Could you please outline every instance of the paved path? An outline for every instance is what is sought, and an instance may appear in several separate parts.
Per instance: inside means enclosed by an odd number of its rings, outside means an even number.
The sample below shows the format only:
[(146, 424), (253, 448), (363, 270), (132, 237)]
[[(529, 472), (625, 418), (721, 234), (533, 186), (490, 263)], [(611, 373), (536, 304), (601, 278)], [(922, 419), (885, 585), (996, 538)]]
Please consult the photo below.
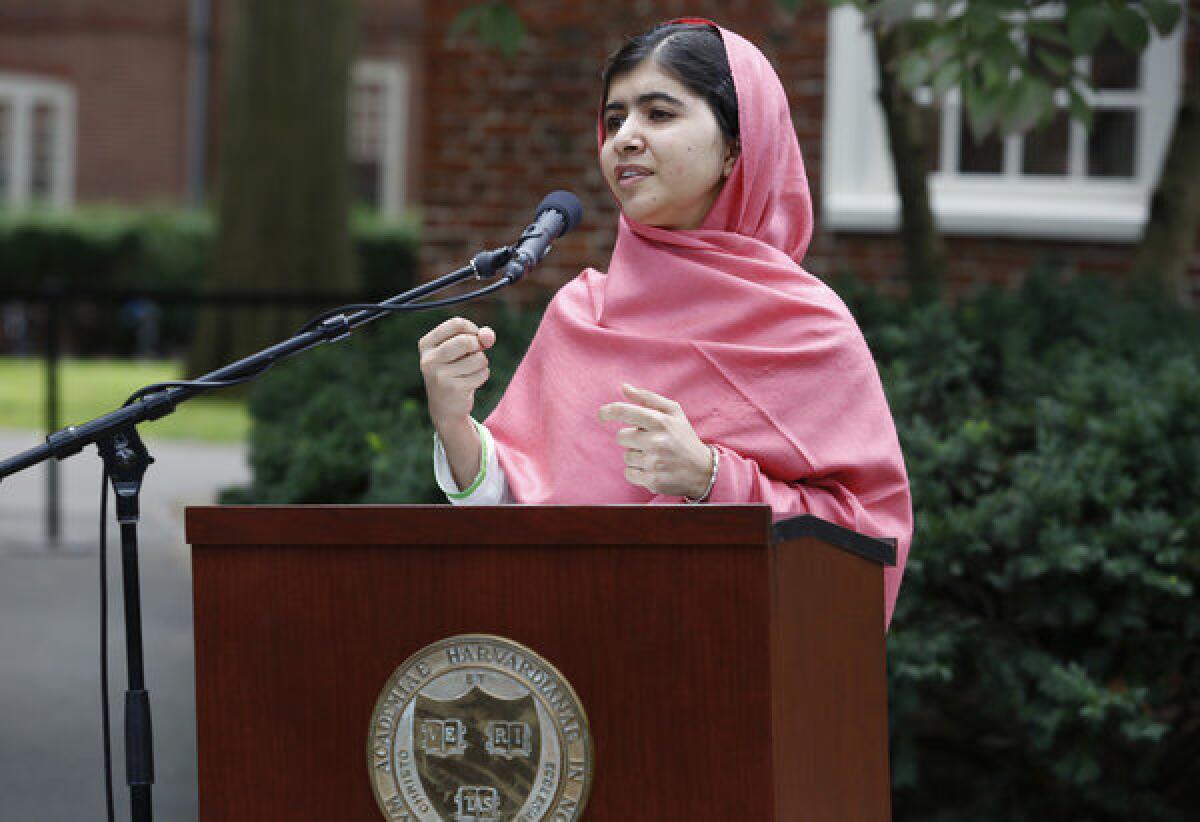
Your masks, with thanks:
[[(44, 467), (36, 467), (0, 483), (0, 822), (44, 822), (104, 819), (99, 693), (99, 603), (98, 524), (100, 461), (91, 447), (61, 464), (64, 506), (62, 544), (57, 549), (44, 542)], [(156, 777), (154, 800), (156, 819), (184, 822), (196, 819), (196, 772), (190, 556), (183, 538), (183, 507), (211, 502), (216, 489), (248, 481), (243, 447), (147, 441), (156, 463), (149, 468), (143, 493), (139, 552), (141, 573), (146, 679), (153, 710)], [(109, 523), (110, 696), (117, 819), (128, 819), (122, 727), (126, 679), (118, 531)], [(0, 457), (8, 457), (39, 442), (35, 433), (0, 430)]]

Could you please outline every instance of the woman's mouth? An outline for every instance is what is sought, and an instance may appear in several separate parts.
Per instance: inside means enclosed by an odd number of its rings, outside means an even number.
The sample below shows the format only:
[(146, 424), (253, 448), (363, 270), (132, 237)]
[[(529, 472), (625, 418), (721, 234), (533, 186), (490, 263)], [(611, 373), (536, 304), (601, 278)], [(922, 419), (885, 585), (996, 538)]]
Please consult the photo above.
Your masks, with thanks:
[(638, 166), (621, 165), (616, 167), (615, 172), (616, 181), (618, 185), (623, 188), (631, 187), (652, 174), (648, 169)]

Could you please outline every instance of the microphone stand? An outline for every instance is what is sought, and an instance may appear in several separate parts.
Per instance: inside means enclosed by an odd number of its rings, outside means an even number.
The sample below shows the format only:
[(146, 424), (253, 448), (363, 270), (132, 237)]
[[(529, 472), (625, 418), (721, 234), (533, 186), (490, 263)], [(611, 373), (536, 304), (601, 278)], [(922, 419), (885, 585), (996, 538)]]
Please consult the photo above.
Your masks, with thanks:
[(96, 444), (116, 496), (116, 514), (121, 533), (128, 686), (125, 699), (126, 774), (133, 822), (152, 822), (152, 788), (154, 779), (152, 729), (149, 695), (145, 689), (137, 537), (141, 483), (147, 467), (154, 461), (137, 432), (136, 424), (169, 415), (180, 403), (206, 391), (253, 379), (279, 361), (326, 343), (342, 340), (358, 328), (395, 310), (415, 310), (439, 307), (484, 296), (511, 284), (517, 278), (507, 271), (496, 283), (457, 297), (409, 305), (416, 300), (472, 277), (481, 281), (492, 277), (513, 259), (513, 248), (506, 247), (478, 253), (469, 265), (377, 304), (344, 307), (320, 316), (291, 338), (216, 370), (193, 382), (150, 390), (122, 408), (77, 426), (70, 426), (48, 436), (46, 442), (0, 462), (0, 480), (53, 457), (59, 461), (79, 453), (87, 445)]

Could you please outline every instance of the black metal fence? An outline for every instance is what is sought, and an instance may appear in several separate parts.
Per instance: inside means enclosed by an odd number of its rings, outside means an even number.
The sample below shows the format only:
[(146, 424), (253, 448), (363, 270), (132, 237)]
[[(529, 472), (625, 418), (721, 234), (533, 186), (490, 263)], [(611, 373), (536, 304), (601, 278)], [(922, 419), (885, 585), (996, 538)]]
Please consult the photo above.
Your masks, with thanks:
[[(281, 308), (308, 308), (317, 311), (345, 304), (378, 300), (378, 296), (361, 293), (244, 291), (240, 292), (203, 292), (191, 290), (102, 290), (66, 289), (50, 284), (39, 290), (0, 289), (0, 353), (38, 357), (43, 360), (45, 380), (44, 423), (46, 435), (61, 429), (61, 361), (65, 350), (84, 356), (94, 355), (181, 356), (193, 327), (197, 308), (243, 308), (274, 310)], [(61, 534), (61, 492), (58, 462), (52, 459), (46, 462), (45, 526), (47, 539), (52, 546), (59, 545)], [(70, 317), (83, 308), (100, 314), (89, 318), (90, 326), (108, 329), (119, 328), (121, 333), (104, 335), (101, 340), (88, 340), (71, 327)]]

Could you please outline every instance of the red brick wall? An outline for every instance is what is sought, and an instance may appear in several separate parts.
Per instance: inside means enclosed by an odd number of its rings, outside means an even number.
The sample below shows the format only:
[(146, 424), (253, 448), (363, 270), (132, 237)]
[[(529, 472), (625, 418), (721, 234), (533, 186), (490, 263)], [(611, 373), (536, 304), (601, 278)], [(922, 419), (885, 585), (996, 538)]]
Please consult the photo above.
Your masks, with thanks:
[[(426, 4), (425, 124), (423, 158), (425, 231), (422, 265), (429, 278), (462, 265), (476, 249), (509, 243), (524, 226), (543, 194), (559, 187), (578, 193), (586, 211), (584, 227), (558, 243), (554, 254), (534, 275), (535, 281), (553, 288), (576, 274), (581, 267), (606, 265), (615, 233), (616, 208), (598, 172), (594, 134), (600, 72), (606, 55), (620, 46), (624, 36), (639, 33), (659, 21), (678, 16), (706, 16), (752, 40), (771, 58), (790, 94), (794, 122), (806, 162), (818, 215), (825, 81), (826, 5), (810, 1), (794, 19), (779, 11), (774, 0), (617, 1), (604, 4), (563, 3), (552, 0), (516, 0), (512, 4), (524, 19), (528, 32), (519, 54), (508, 62), (470, 42), (447, 43), (446, 31), (467, 0)], [(1120, 274), (1129, 264), (1131, 245), (953, 236), (948, 239), (952, 285), (960, 291), (985, 282), (1011, 283), (1020, 279), (1041, 258), (1052, 254), (1078, 270)], [(805, 265), (811, 272), (826, 277), (846, 268), (887, 291), (904, 291), (901, 250), (895, 236), (828, 232), (819, 223)], [(1189, 56), (1196, 60), (1199, 25), (1189, 32)], [(1196, 251), (1190, 265), (1200, 294), (1200, 253)]]
[(124, 0), (120, 3), (91, 0), (0, 0), (0, 71), (31, 73), (67, 82), (76, 90), (77, 100), (76, 202), (178, 200), (184, 187), (187, 0)]
[[(73, 86), (77, 97), (76, 203), (181, 203), (186, 185), (188, 62), (188, 0), (0, 0), (0, 72), (27, 73), (60, 80)], [(421, 101), (421, 37), (422, 0), (359, 0), (361, 28), (358, 53), (365, 58), (399, 60), (409, 65), (412, 114), (408, 173), (410, 199), (419, 192)], [(212, 0), (212, 50), (209, 81), (208, 188), (217, 178), (221, 100), (224, 75), (224, 56), (232, 9), (231, 0)]]

